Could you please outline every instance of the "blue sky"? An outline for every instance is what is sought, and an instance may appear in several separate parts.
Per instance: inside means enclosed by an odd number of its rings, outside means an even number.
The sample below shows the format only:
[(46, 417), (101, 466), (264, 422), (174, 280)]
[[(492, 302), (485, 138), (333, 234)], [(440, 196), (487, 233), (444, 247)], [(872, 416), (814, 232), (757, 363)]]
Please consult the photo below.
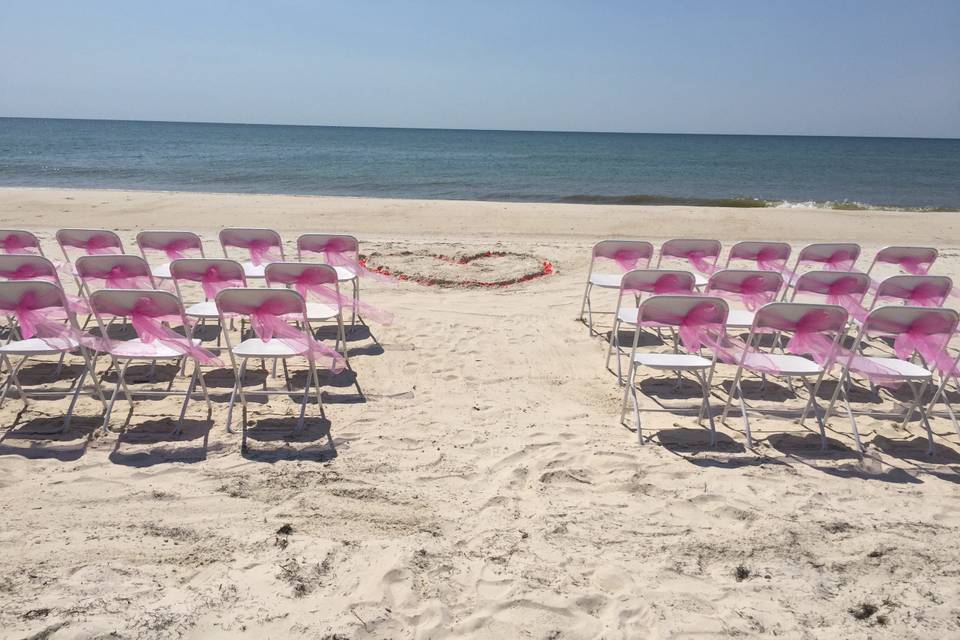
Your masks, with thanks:
[(3, 0), (0, 22), (0, 116), (19, 116), (348, 125), (557, 130), (960, 137), (960, 0), (861, 0), (589, 1), (421, 1), (343, 2), (214, 0), (88, 1)]

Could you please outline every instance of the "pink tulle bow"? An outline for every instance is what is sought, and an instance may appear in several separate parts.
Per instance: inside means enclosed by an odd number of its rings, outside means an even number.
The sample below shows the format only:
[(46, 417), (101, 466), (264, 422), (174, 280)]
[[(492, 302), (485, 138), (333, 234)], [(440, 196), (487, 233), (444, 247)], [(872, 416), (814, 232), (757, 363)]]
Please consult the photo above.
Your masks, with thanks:
[[(24, 264), (12, 271), (4, 271), (0, 270), (0, 276), (9, 280), (15, 281), (28, 280), (41, 280), (54, 283), (59, 284), (58, 280), (53, 274), (37, 269), (32, 265), (28, 264)], [(68, 309), (72, 312), (78, 314), (84, 314), (89, 312), (89, 307), (84, 299), (78, 296), (61, 292), (66, 300)]]
[(26, 244), (21, 236), (14, 234), (10, 234), (5, 237), (0, 245), (2, 248), (3, 253), (14, 255), (35, 254), (39, 251), (36, 246)]
[[(223, 366), (222, 361), (209, 351), (194, 343), (183, 335), (177, 333), (163, 323), (178, 324), (183, 321), (179, 314), (172, 314), (159, 310), (152, 299), (144, 297), (136, 302), (132, 310), (120, 310), (100, 309), (104, 314), (130, 317), (132, 325), (142, 343), (146, 345), (157, 342), (180, 354), (193, 358), (202, 364)], [(97, 338), (85, 338), (85, 343), (100, 351), (109, 351), (111, 339), (105, 337)], [(137, 355), (148, 356), (154, 355), (152, 350), (145, 348)], [(128, 352), (132, 345), (128, 345)]]
[(37, 337), (54, 349), (71, 349), (79, 344), (79, 333), (75, 328), (64, 322), (67, 316), (62, 308), (54, 307), (39, 307), (34, 292), (28, 291), (18, 300), (14, 306), (4, 309), (8, 313), (12, 314), (16, 319), (20, 329), (21, 336), (25, 339)]
[(921, 283), (912, 288), (901, 287), (888, 284), (884, 286), (885, 291), (881, 299), (888, 300), (901, 300), (912, 306), (933, 307), (939, 307), (943, 305), (946, 296), (944, 291), (936, 285), (929, 283)]
[(756, 262), (760, 270), (781, 272), (785, 268), (786, 260), (776, 248), (768, 247), (764, 247), (756, 254)]
[(356, 245), (344, 238), (329, 238), (324, 245), (306, 250), (316, 253), (323, 253), (325, 262), (331, 266), (344, 268), (357, 277), (364, 277), (383, 282), (394, 282), (390, 276), (371, 270), (360, 264), (359, 257), (356, 253)]
[(636, 269), (639, 261), (640, 260), (645, 257), (642, 253), (634, 249), (619, 249), (608, 258), (615, 261), (624, 272), (630, 271)]
[(162, 246), (157, 248), (165, 253), (167, 259), (171, 261), (179, 259), (184, 259), (186, 256), (186, 251), (194, 248), (192, 243), (187, 238), (177, 238)]
[(85, 242), (78, 245), (78, 248), (82, 248), (87, 255), (108, 255), (117, 253), (121, 253), (121, 249), (114, 244), (114, 240), (111, 236), (95, 234), (88, 238)]
[(848, 250), (841, 249), (836, 251), (823, 261), (826, 270), (837, 271), (849, 271), (852, 267), (854, 262), (854, 258)]
[(153, 284), (150, 277), (141, 273), (129, 271), (124, 265), (115, 265), (108, 270), (97, 272), (87, 272), (82, 275), (83, 279), (88, 280), (102, 280), (104, 284), (104, 288), (111, 289), (154, 289)]
[(748, 310), (753, 311), (772, 301), (777, 292), (765, 287), (766, 279), (760, 275), (745, 277), (735, 288), (721, 289), (710, 289), (710, 295), (720, 295), (726, 297), (735, 297), (741, 301)]
[(240, 288), (244, 287), (244, 282), (240, 279), (231, 278), (224, 276), (216, 266), (212, 266), (204, 272), (200, 279), (202, 289), (206, 298), (211, 300), (216, 298), (217, 293), (226, 288)]
[(685, 257), (694, 268), (701, 273), (709, 275), (713, 273), (717, 270), (716, 264), (707, 259), (708, 255), (704, 251), (696, 250), (687, 253)]
[(327, 282), (322, 273), (307, 269), (302, 272), (293, 283), (295, 289), (306, 299), (311, 295), (326, 303), (342, 308), (354, 309), (362, 318), (372, 320), (380, 324), (387, 325), (393, 323), (393, 314), (375, 306), (341, 294), (332, 287), (332, 283)]
[(251, 258), (251, 262), (255, 265), (259, 266), (267, 263), (280, 261), (281, 257), (276, 251), (277, 248), (270, 241), (262, 239), (253, 239), (247, 246), (250, 252)]
[(905, 256), (896, 261), (896, 262), (903, 270), (912, 275), (926, 275), (932, 265), (932, 260), (919, 258), (914, 256)]
[(827, 303), (840, 306), (846, 310), (852, 317), (861, 322), (866, 318), (868, 311), (861, 303), (862, 294), (858, 280), (851, 276), (839, 278), (839, 279), (829, 284), (825, 292), (825, 299)]
[(335, 373), (341, 372), (345, 367), (345, 360), (339, 353), (323, 344), (307, 333), (289, 324), (285, 319), (286, 311), (273, 301), (268, 301), (257, 307), (244, 310), (250, 317), (253, 331), (264, 343), (276, 338), (302, 355), (313, 361), (323, 357), (331, 357), (331, 363), (328, 368)]

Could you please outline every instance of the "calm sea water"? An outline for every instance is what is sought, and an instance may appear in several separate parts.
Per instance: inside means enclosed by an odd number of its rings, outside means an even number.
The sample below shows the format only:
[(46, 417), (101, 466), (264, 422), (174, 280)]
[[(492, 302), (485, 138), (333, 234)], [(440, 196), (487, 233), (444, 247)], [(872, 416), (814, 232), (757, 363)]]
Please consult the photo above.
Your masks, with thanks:
[(903, 207), (960, 209), (960, 139), (926, 139), (477, 131), (0, 118), (0, 186), (34, 186), (331, 195), (559, 202), (728, 204), (742, 206), (813, 202), (855, 207), (857, 203)]

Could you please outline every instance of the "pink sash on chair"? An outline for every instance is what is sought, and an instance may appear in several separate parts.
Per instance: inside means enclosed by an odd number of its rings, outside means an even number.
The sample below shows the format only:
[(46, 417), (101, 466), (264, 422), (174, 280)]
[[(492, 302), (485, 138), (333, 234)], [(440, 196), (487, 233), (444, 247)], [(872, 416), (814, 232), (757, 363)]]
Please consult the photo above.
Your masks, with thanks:
[(888, 282), (884, 286), (885, 291), (884, 295), (880, 296), (880, 300), (891, 301), (903, 301), (912, 306), (933, 307), (938, 307), (942, 306), (946, 296), (942, 290), (930, 283), (922, 283), (912, 288), (903, 287), (894, 285)]
[(756, 261), (758, 268), (762, 270), (778, 272), (782, 273), (786, 267), (786, 260), (778, 249), (774, 247), (766, 247), (757, 252)]
[(114, 239), (112, 236), (97, 234), (93, 234), (85, 242), (71, 244), (69, 246), (81, 249), (88, 255), (105, 255), (118, 254), (122, 253), (122, 249), (114, 244)]
[[(13, 281), (30, 280), (41, 280), (60, 285), (58, 279), (53, 275), (35, 268), (29, 264), (24, 264), (12, 271), (6, 271), (0, 270), (0, 277)], [(89, 313), (89, 307), (86, 301), (81, 297), (61, 291), (67, 303), (69, 310), (76, 314), (85, 314)]]
[(40, 339), (53, 349), (70, 349), (80, 344), (81, 333), (65, 322), (67, 316), (63, 309), (58, 307), (39, 307), (34, 293), (28, 290), (14, 306), (1, 309), (16, 318), (22, 338), (27, 339), (35, 337)]
[(687, 253), (684, 256), (693, 267), (702, 274), (711, 275), (719, 269), (715, 262), (712, 262), (707, 258), (715, 256), (709, 256), (706, 252), (699, 250), (695, 250)]
[(137, 272), (132, 272), (122, 265), (115, 265), (109, 270), (98, 272), (87, 272), (82, 274), (83, 280), (98, 280), (103, 281), (105, 289), (152, 289), (154, 288), (151, 278), (147, 275)]
[[(711, 288), (707, 295), (714, 295), (726, 298), (733, 298), (741, 301), (748, 310), (755, 311), (775, 298), (777, 291), (765, 288), (766, 279), (761, 275), (754, 275), (743, 279), (734, 292), (727, 288)], [(734, 283), (724, 283), (724, 287), (728, 287)]]
[(206, 270), (200, 279), (202, 289), (206, 298), (212, 300), (216, 298), (217, 293), (226, 288), (242, 288), (246, 285), (242, 279), (226, 277), (216, 266), (212, 266)]
[[(132, 325), (138, 336), (145, 345), (157, 342), (181, 354), (197, 360), (200, 364), (223, 366), (222, 361), (209, 351), (195, 344), (184, 336), (177, 333), (162, 323), (179, 324), (183, 321), (181, 316), (176, 314), (165, 314), (159, 311), (153, 301), (148, 298), (141, 298), (134, 306), (133, 310), (118, 309), (112, 310), (108, 307), (99, 309), (99, 313), (121, 317), (130, 317)], [(97, 350), (107, 352), (112, 341), (106, 337), (95, 338), (91, 336), (87, 339)], [(154, 353), (145, 347), (139, 355), (149, 357)]]
[(356, 245), (344, 238), (333, 237), (328, 239), (324, 245), (315, 247), (301, 248), (301, 251), (308, 251), (312, 253), (323, 253), (325, 263), (335, 267), (345, 268), (358, 277), (370, 278), (382, 282), (394, 282), (394, 279), (389, 276), (370, 269), (361, 263), (358, 255), (354, 255), (357, 250)]
[(34, 245), (30, 245), (25, 243), (22, 237), (16, 234), (10, 234), (5, 237), (0, 245), (0, 251), (6, 254), (13, 255), (35, 255), (39, 254), (38, 248)]
[(148, 246), (145, 245), (145, 248), (157, 251), (162, 251), (166, 256), (169, 261), (187, 258), (186, 251), (197, 248), (188, 238), (176, 238), (162, 245)]
[(345, 360), (339, 353), (323, 344), (307, 333), (289, 324), (285, 318), (286, 306), (274, 304), (275, 301), (269, 300), (257, 307), (242, 307), (235, 305), (231, 312), (249, 315), (254, 332), (264, 343), (276, 338), (313, 362), (322, 357), (331, 357), (331, 363), (328, 369), (335, 373), (343, 371), (345, 367)]
[(308, 298), (310, 294), (322, 301), (341, 308), (354, 309), (362, 318), (372, 320), (380, 324), (387, 325), (393, 323), (393, 314), (372, 305), (339, 293), (324, 279), (322, 273), (305, 269), (292, 284), (304, 299)]

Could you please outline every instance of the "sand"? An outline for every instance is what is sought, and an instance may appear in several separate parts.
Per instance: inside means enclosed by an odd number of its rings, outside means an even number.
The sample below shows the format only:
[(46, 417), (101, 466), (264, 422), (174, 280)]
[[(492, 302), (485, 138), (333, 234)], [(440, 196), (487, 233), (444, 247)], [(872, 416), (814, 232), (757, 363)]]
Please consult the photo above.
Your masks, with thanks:
[[(858, 240), (870, 251), (890, 243), (934, 244), (945, 251), (935, 270), (960, 279), (957, 214), (675, 207), (625, 207), (73, 190), (1, 189), (0, 225), (39, 230), (53, 254), (52, 231), (66, 225), (117, 229), (127, 243), (142, 228), (190, 228), (204, 235), (209, 254), (216, 254), (215, 231), (224, 225), (275, 226), (290, 243), (300, 231), (351, 231), (361, 238), (364, 251), (429, 274), (431, 254), (471, 255), (493, 249), (525, 255), (462, 268), (500, 277), (543, 257), (556, 273), (511, 287), (486, 289), (363, 282), (363, 299), (395, 313), (395, 323), (352, 333), (351, 356), (356, 378), (325, 379), (325, 422), (311, 405), (305, 432), (294, 436), (295, 402), (283, 397), (254, 405), (247, 454), (223, 427), (231, 373), (206, 372), (216, 401), (212, 423), (199, 402), (191, 406), (183, 436), (168, 436), (179, 399), (140, 401), (123, 435), (96, 433), (98, 404), (84, 399), (70, 432), (57, 434), (65, 401), (6, 402), (0, 414), (0, 638), (666, 638), (670, 637), (943, 638), (960, 636), (960, 439), (943, 416), (932, 419), (938, 451), (928, 459), (922, 426), (914, 420), (902, 431), (889, 418), (859, 417), (868, 455), (857, 456), (845, 418), (829, 421), (830, 451), (820, 452), (814, 426), (781, 417), (751, 417), (757, 444), (748, 450), (738, 415), (720, 428), (719, 445), (709, 448), (706, 433), (687, 412), (645, 412), (645, 426), (659, 443), (638, 446), (636, 434), (618, 423), (621, 391), (604, 365), (605, 343), (576, 321), (591, 244), (601, 237), (707, 236), (729, 243), (737, 239)], [(689, 405), (696, 392), (661, 379), (643, 387), (668, 406)], [(780, 408), (803, 404), (774, 383), (757, 403)], [(895, 402), (858, 394), (855, 408), (893, 410)], [(714, 380), (714, 404), (725, 398), (726, 369)], [(35, 383), (53, 374), (51, 364), (27, 370)], [(111, 426), (121, 428), (127, 408), (119, 404)]]

